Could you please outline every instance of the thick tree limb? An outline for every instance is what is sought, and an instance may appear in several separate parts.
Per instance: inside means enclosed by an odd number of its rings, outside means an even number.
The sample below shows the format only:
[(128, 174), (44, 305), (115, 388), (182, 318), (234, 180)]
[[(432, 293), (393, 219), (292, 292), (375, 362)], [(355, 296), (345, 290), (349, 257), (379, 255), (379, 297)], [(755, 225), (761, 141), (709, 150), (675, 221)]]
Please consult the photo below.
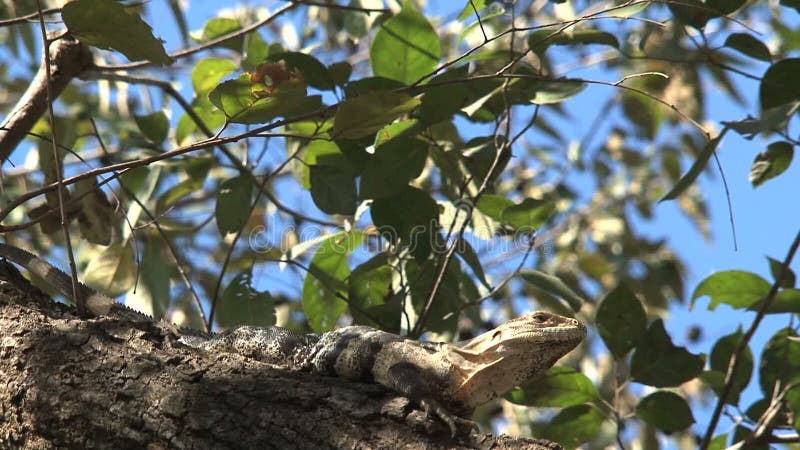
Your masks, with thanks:
[(376, 385), (281, 370), (235, 355), (205, 355), (176, 343), (168, 327), (153, 323), (129, 323), (107, 318), (80, 321), (67, 306), (56, 304), (33, 288), (7, 262), (0, 263), (0, 448), (281, 448), (342, 448), (381, 449), (410, 448), (555, 449), (559, 446), (545, 441), (476, 435), (454, 442), (443, 425), (429, 420), (408, 401)]
[[(47, 76), (44, 61), (26, 91), (0, 126), (0, 165), (2, 165), (47, 109)], [(58, 97), (72, 79), (93, 66), (92, 54), (88, 47), (70, 36), (64, 36), (50, 44), (51, 67), (52, 71), (50, 75), (52, 94), (54, 98)]]

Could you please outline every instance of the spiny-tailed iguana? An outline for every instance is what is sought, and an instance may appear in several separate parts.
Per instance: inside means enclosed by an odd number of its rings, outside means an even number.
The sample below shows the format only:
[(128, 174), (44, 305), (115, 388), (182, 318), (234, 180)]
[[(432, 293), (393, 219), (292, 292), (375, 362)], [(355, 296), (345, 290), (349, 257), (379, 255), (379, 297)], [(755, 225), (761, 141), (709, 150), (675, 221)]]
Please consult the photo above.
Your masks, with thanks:
[[(216, 353), (236, 353), (288, 370), (303, 370), (355, 380), (374, 381), (419, 403), (428, 414), (439, 417), (455, 435), (459, 426), (474, 426), (465, 416), (471, 415), (472, 410), (546, 370), (577, 346), (585, 337), (586, 327), (577, 320), (545, 312), (533, 312), (508, 321), (470, 340), (454, 343), (416, 341), (365, 326), (350, 326), (320, 334), (296, 334), (282, 327), (241, 327), (210, 337), (195, 333), (184, 335), (181, 340), (188, 345)], [(0, 244), (0, 255), (22, 266), (43, 279), (67, 297), (71, 297), (72, 289), (69, 276), (32, 254), (12, 246)], [(150, 319), (81, 284), (81, 292), (91, 313), (98, 315), (109, 314), (132, 320)]]
[[(43, 280), (67, 298), (74, 300), (72, 278), (68, 275), (48, 262), (27, 251), (11, 245), (0, 243), (0, 257), (4, 257), (14, 263), (24, 267), (27, 271)], [(110, 316), (124, 320), (140, 322), (145, 321), (154, 321), (151, 317), (127, 307), (111, 298), (100, 293), (82, 283), (78, 283), (79, 294), (83, 300), (89, 313), (94, 316)]]

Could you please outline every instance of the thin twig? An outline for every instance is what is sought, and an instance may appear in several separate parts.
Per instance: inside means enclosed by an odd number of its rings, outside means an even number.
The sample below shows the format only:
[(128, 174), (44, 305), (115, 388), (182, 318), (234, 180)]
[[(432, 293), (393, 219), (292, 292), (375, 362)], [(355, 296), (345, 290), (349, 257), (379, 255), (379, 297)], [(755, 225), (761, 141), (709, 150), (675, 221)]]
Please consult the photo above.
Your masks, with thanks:
[(36, 19), (40, 19), (45, 15), (53, 14), (61, 12), (61, 8), (51, 8), (43, 10), (40, 9), (36, 12), (14, 18), (8, 19), (0, 20), (0, 27), (20, 24), (27, 23), (32, 20)]
[[(282, 120), (236, 135), (203, 140), (162, 153), (132, 161), (123, 162), (89, 170), (64, 180), (64, 185), (70, 185), (84, 179), (92, 178), (105, 173), (120, 171), (121, 174), (131, 169), (147, 165), (188, 153), (216, 146), (222, 143), (236, 142), (243, 139), (254, 136), (265, 137), (299, 137), (293, 134), (279, 133), (265, 133), (265, 132), (299, 120), (312, 117), (331, 109), (331, 106), (293, 118)], [(57, 189), (57, 183), (51, 183), (35, 190), (29, 191), (9, 202), (0, 212), (0, 223), (17, 207), (28, 200)], [(10, 227), (0, 226), (0, 232), (8, 232)]]
[[(484, 28), (482, 22), (480, 15), (473, 1), (474, 0), (470, 0), (470, 4), (474, 12), (480, 29), (483, 35), (484, 41), (484, 42), (488, 42), (488, 37)], [(513, 28), (513, 24), (512, 22), (512, 26)]]
[(65, 242), (65, 251), (68, 258), (72, 283), (72, 288), (77, 310), (81, 316), (87, 313), (85, 301), (81, 293), (80, 284), (78, 280), (77, 269), (72, 248), (69, 227), (69, 220), (65, 208), (66, 188), (64, 184), (63, 168), (57, 145), (58, 140), (53, 107), (54, 95), (51, 83), (51, 65), (49, 49), (50, 44), (45, 27), (42, 12), (41, 1), (37, 0), (37, 6), (44, 58), (47, 106), (52, 138), (52, 151), (56, 173), (56, 181), (62, 232)]
[(733, 388), (736, 373), (741, 363), (742, 356), (748, 347), (749, 343), (767, 312), (789, 272), (789, 267), (800, 244), (800, 230), (796, 236), (769, 291), (761, 304), (753, 321), (739, 343), (735, 351), (730, 357), (723, 387), (719, 395), (708, 426), (699, 447), (702, 450), (707, 449), (717, 425), (723, 408)]
[(723, 185), (725, 191), (729, 215), (729, 218), (731, 229), (734, 247), (734, 251), (738, 251), (738, 243), (733, 210), (732, 203), (732, 199), (731, 195), (726, 178), (721, 162), (715, 150), (711, 152), (713, 156), (719, 171), (720, 172)]
[[(120, 182), (119, 185), (123, 190), (142, 210), (147, 216), (163, 240), (167, 248), (184, 283), (191, 294), (194, 304), (205, 327), (205, 317), (201, 301), (198, 294), (194, 288), (185, 271), (171, 240), (156, 218), (151, 212), (149, 208), (142, 202), (138, 198), (124, 183)], [(100, 135), (98, 128), (94, 120), (90, 120), (96, 138), (102, 150), (106, 153), (106, 147)], [(209, 332), (207, 328), (202, 331)]]
[[(453, 257), (458, 246), (458, 241), (462, 239), (468, 225), (472, 216), (472, 209), (466, 211), (467, 216), (460, 226), (457, 237), (446, 251), (426, 302), (413, 328), (409, 334), (411, 338), (417, 338), (421, 333), (425, 322), (431, 310), (435, 298), (442, 283), (449, 264)], [(490, 182), (493, 178), (499, 164), (503, 157), (511, 152), (510, 142), (508, 139), (497, 148), (495, 157), (474, 197), (472, 199), (473, 205), (477, 205), (480, 198), (489, 186)]]
[[(226, 34), (203, 44), (187, 49), (181, 50), (168, 55), (170, 59), (177, 60), (191, 55), (223, 44), (229, 41), (243, 36), (277, 19), (280, 15), (297, 7), (299, 3), (292, 2), (278, 9), (268, 17), (262, 20), (234, 32)], [(138, 61), (126, 64), (110, 65), (100, 65), (96, 66), (97, 70), (107, 71), (120, 70), (129, 70), (148, 66), (153, 64), (149, 61)]]
[(534, 236), (529, 239), (529, 245), (527, 246), (523, 256), (517, 266), (512, 272), (508, 274), (488, 292), (477, 299), (463, 304), (461, 308), (462, 311), (471, 306), (477, 306), (487, 299), (492, 298), (499, 292), (515, 277), (521, 272), (533, 250), (542, 244), (537, 244), (538, 239)]
[[(206, 326), (208, 330), (212, 329), (214, 317), (223, 281), (224, 275), (232, 257), (234, 249), (244, 230), (244, 224), (235, 234), (230, 244), (218, 276), (213, 295), (211, 299), (211, 305)], [(248, 213), (248, 217), (253, 214), (260, 201), (260, 197), (268, 192), (266, 185), (274, 176), (281, 172), (290, 161), (295, 158), (302, 148), (298, 147), (299, 148), (269, 174), (259, 183), (256, 178), (252, 176), (253, 183), (257, 185), (258, 189), (258, 193), (251, 203)]]
[(379, 8), (371, 8), (349, 5), (344, 5), (333, 3), (327, 3), (308, 0), (283, 0), (285, 1), (289, 1), (293, 3), (310, 6), (314, 6), (331, 9), (335, 9), (368, 13), (378, 12), (379, 13), (391, 13), (391, 9)]

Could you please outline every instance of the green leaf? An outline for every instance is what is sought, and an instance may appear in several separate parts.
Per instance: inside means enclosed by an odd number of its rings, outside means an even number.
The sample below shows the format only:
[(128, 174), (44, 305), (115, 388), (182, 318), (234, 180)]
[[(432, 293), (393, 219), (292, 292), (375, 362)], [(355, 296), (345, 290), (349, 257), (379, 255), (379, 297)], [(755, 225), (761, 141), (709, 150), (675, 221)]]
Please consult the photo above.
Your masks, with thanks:
[(267, 60), (276, 61), (284, 60), (289, 66), (297, 69), (302, 73), (305, 80), (311, 87), (322, 90), (333, 90), (335, 86), (334, 82), (331, 78), (326, 67), (318, 60), (312, 56), (301, 52), (285, 52), (287, 53), (270, 54)]
[(759, 381), (762, 393), (769, 399), (773, 396), (775, 384), (779, 381), (782, 388), (792, 384), (800, 382), (800, 341), (796, 331), (788, 327), (780, 330), (771, 337), (764, 348), (759, 368)]
[(265, 96), (260, 93), (262, 89), (267, 88), (263, 84), (251, 82), (248, 75), (243, 75), (236, 79), (226, 81), (220, 84), (209, 93), (209, 100), (218, 108), (223, 111), (231, 122), (248, 124), (265, 123), (279, 116), (288, 117), (321, 108), (321, 97), (317, 95), (307, 97), (305, 85), (296, 81), (288, 81), (283, 83), (273, 91)]
[(684, 398), (670, 391), (662, 391), (654, 392), (640, 400), (636, 408), (636, 415), (646, 423), (657, 428), (666, 433), (670, 433), (680, 431), (685, 429), (692, 425), (695, 421), (691, 409)]
[[(441, 283), (431, 304), (430, 312), (425, 323), (425, 331), (453, 334), (457, 332), (460, 314), (458, 314), (465, 301), (462, 290), (462, 286), (466, 286), (467, 281), (463, 280), (459, 260), (453, 259), (448, 265)], [(438, 258), (430, 258), (424, 261), (417, 259), (410, 259), (405, 264), (402, 276), (409, 281), (412, 304), (415, 312), (419, 314), (428, 302), (431, 292), (431, 287), (438, 276), (440, 268)], [(404, 314), (403, 321), (407, 320)]]
[(191, 77), (192, 83), (195, 91), (198, 95), (205, 94), (212, 90), (226, 76), (238, 70), (237, 65), (229, 59), (217, 58), (207, 58), (198, 62), (192, 70)]
[(569, 407), (562, 410), (556, 415), (545, 429), (542, 437), (559, 443), (568, 448), (574, 448), (590, 440), (598, 434), (604, 419), (604, 415), (599, 409), (592, 405), (588, 404), (583, 404)]
[(323, 165), (313, 165), (309, 167), (310, 173), (310, 190), (313, 201), (322, 211), (328, 214), (336, 214), (351, 215), (355, 213), (357, 205), (356, 180), (353, 174), (336, 167)]
[(396, 80), (408, 85), (412, 84), (434, 70), (441, 56), (441, 45), (438, 35), (425, 16), (415, 9), (412, 2), (406, 1), (400, 13), (384, 22), (376, 34), (370, 49), (370, 60), (372, 65), (373, 73), (378, 76)]
[(726, 126), (717, 137), (710, 140), (705, 146), (690, 169), (667, 194), (660, 199), (659, 202), (676, 198), (686, 189), (691, 185), (705, 168), (712, 155), (729, 128)]
[(457, 253), (461, 258), (472, 270), (474, 274), (485, 288), (491, 291), (491, 287), (486, 279), (484, 271), (478, 256), (470, 243), (459, 234), (457, 237), (456, 250)]
[(498, 4), (494, 4), (482, 15), (480, 21), (476, 20), (463, 28), (458, 37), (458, 43), (461, 44), (468, 35), (478, 28), (486, 25), (492, 19), (504, 15), (506, 12), (505, 8)]
[(708, 447), (708, 450), (725, 450), (727, 447), (728, 434), (726, 433), (717, 436), (712, 439)]
[(646, 333), (647, 323), (646, 311), (636, 296), (625, 283), (621, 283), (603, 299), (597, 308), (596, 321), (598, 331), (606, 346), (617, 359), (621, 359), (638, 344), (641, 338)]
[[(374, 16), (358, 11), (352, 10), (344, 13), (343, 21), (344, 29), (356, 42), (368, 34), (372, 23), (376, 20)], [(362, 7), (382, 9), (384, 7), (383, 0), (350, 0), (347, 5), (358, 8)], [(335, 20), (336, 14), (330, 17)]]
[(800, 58), (789, 58), (778, 61), (769, 67), (762, 78), (759, 93), (760, 103), (762, 110), (765, 110), (800, 100), (800, 83), (796, 83), (800, 76)]
[(745, 4), (746, 0), (705, 0), (705, 4), (711, 9), (716, 12), (723, 15), (727, 15), (732, 13), (739, 9)]
[[(442, 185), (442, 194), (448, 198), (457, 198), (461, 196), (464, 179), (464, 172), (460, 164), (461, 160), (461, 153), (454, 149), (446, 149), (440, 146), (432, 145), (428, 149), (431, 160), (438, 170)], [(432, 127), (434, 135), (434, 139), (440, 138), (444, 140), (452, 139), (456, 141), (458, 132), (452, 121), (442, 121)], [(491, 235), (491, 230), (481, 224), (477, 224), (483, 219), (477, 219), (472, 225), (472, 231), (478, 233), (479, 237), (486, 236), (475, 230), (482, 229), (483, 233), (487, 232)]]
[[(740, 328), (737, 332), (730, 334), (719, 339), (715, 344), (710, 355), (710, 367), (712, 371), (717, 371), (723, 375), (723, 381), (728, 368), (731, 355), (736, 351), (743, 337), (743, 334)], [(740, 359), (740, 363), (732, 385), (732, 389), (726, 398), (726, 402), (735, 406), (738, 402), (740, 394), (749, 383), (754, 367), (754, 361), (752, 352), (748, 346)], [(719, 396), (721, 391), (714, 385), (711, 386)]]
[(557, 277), (533, 269), (520, 271), (520, 276), (527, 282), (551, 294), (559, 297), (566, 301), (574, 311), (578, 311), (585, 302), (587, 301), (569, 288), (566, 284)]
[(304, 189), (311, 189), (310, 172), (310, 167), (317, 165), (332, 167), (339, 169), (340, 172), (347, 173), (354, 177), (358, 174), (358, 170), (354, 166), (349, 159), (343, 152), (341, 147), (337, 142), (320, 139), (314, 140), (306, 147), (302, 158), (303, 164), (300, 165), (300, 181)]
[[(510, 160), (511, 152), (508, 148), (504, 148), (505, 141), (504, 137), (482, 136), (470, 140), (459, 149), (464, 163), (473, 179), (481, 181), (489, 179), (490, 185), (492, 181), (496, 180)], [(498, 160), (498, 151), (502, 152)], [(493, 164), (497, 158), (497, 165)]]
[(751, 167), (749, 178), (754, 187), (758, 187), (766, 181), (776, 177), (785, 171), (789, 166), (793, 157), (793, 145), (784, 141), (779, 141), (769, 144), (766, 151), (758, 154), (755, 159)]
[[(194, 99), (192, 103), (192, 107), (203, 124), (212, 132), (221, 126), (225, 121), (225, 115), (209, 101), (207, 96), (203, 95)], [(184, 114), (179, 121), (175, 134), (175, 139), (178, 145), (184, 145), (189, 138), (195, 133), (199, 131), (197, 124), (188, 114)]]
[(381, 234), (393, 244), (401, 243), (404, 247), (408, 247), (412, 255), (419, 261), (423, 261), (429, 256), (438, 228), (439, 207), (427, 192), (407, 185), (402, 191), (393, 196), (376, 200), (372, 203), (371, 210), (372, 219)]
[(159, 195), (156, 205), (156, 211), (160, 213), (166, 210), (166, 208), (173, 205), (177, 200), (193, 194), (202, 189), (209, 170), (210, 170), (212, 162), (210, 158), (192, 158), (183, 166), (189, 176), (171, 187)]
[(393, 294), (392, 280), (396, 270), (389, 264), (389, 253), (382, 252), (355, 268), (348, 279), (348, 288), (351, 310), (355, 323), (377, 326), (386, 331), (397, 332), (400, 328), (400, 320), (402, 309), (402, 303), (398, 297)]
[(643, 11), (649, 7), (653, 2), (634, 2), (628, 6), (625, 6), (613, 9), (611, 12), (615, 17), (624, 18), (628, 18), (633, 16)]
[(83, 282), (98, 291), (113, 297), (118, 296), (129, 291), (134, 285), (137, 275), (137, 268), (133, 251), (133, 246), (120, 243), (115, 243), (109, 246), (95, 246), (92, 250), (81, 251), (81, 257), (86, 256), (89, 262), (80, 274)]
[(597, 389), (588, 377), (572, 368), (558, 366), (550, 368), (543, 376), (538, 377), (506, 394), (505, 398), (513, 403), (532, 406), (545, 407), (567, 407), (600, 400), (600, 395)]
[(698, 298), (706, 295), (710, 296), (709, 310), (714, 310), (719, 304), (724, 303), (738, 309), (747, 308), (765, 297), (770, 289), (770, 283), (759, 276), (750, 272), (735, 270), (716, 272), (703, 280), (697, 287), (692, 296), (691, 307)]
[(437, 83), (443, 83), (454, 80), (465, 79), (468, 75), (468, 66), (464, 65), (440, 74), (433, 78), (426, 89), (425, 95), (422, 98), (421, 109), (425, 122), (429, 124), (433, 124), (449, 119), (463, 107), (467, 104), (467, 102), (470, 97), (470, 91), (466, 82), (462, 82), (437, 85)]
[(75, 185), (75, 192), (76, 197), (82, 197), (80, 201), (80, 211), (78, 219), (82, 237), (92, 243), (102, 245), (109, 245), (112, 240), (114, 208), (109, 202), (104, 193), (100, 188), (95, 177), (91, 177), (78, 181)]
[(135, 122), (144, 136), (153, 143), (160, 144), (166, 139), (169, 131), (169, 120), (163, 111), (159, 111), (146, 115), (134, 115)]
[[(228, 34), (238, 31), (242, 28), (241, 24), (237, 19), (217, 17), (219, 18), (213, 18), (207, 21), (202, 31), (189, 33), (192, 38), (201, 43), (205, 43)], [(243, 39), (241, 36), (230, 40), (220, 46), (237, 52), (241, 52), (243, 45)]]
[(492, 194), (485, 194), (480, 197), (477, 206), (478, 210), (498, 222), (502, 222), (502, 214), (506, 209), (515, 205), (513, 201), (503, 196)]
[[(722, 372), (714, 370), (706, 370), (701, 373), (698, 377), (699, 380), (719, 395), (724, 385), (725, 376), (725, 372)], [(737, 401), (738, 404), (738, 398)]]
[[(778, 292), (765, 313), (771, 314), (794, 313), (800, 313), (800, 290), (796, 289), (783, 289)], [(756, 311), (759, 310), (763, 302), (759, 301), (747, 309)]]
[(340, 86), (344, 86), (348, 81), (351, 75), (352, 71), (352, 66), (346, 61), (340, 61), (342, 62), (337, 62), (330, 65), (327, 67), (328, 76), (336, 85)]
[(724, 45), (734, 49), (741, 53), (756, 59), (764, 61), (771, 62), (772, 57), (768, 48), (763, 42), (747, 33), (732, 33), (726, 40)]
[(669, 3), (669, 8), (677, 20), (682, 23), (693, 27), (699, 30), (704, 28), (709, 20), (719, 15), (706, 4), (699, 0), (685, 0), (680, 3)]
[(403, 93), (383, 91), (375, 91), (366, 93), (340, 103), (334, 118), (333, 134), (336, 138), (357, 139), (372, 134), (393, 121), (399, 116), (419, 106), (420, 100)]
[(796, 386), (788, 391), (786, 395), (786, 403), (791, 411), (794, 419), (790, 425), (794, 427), (795, 430), (800, 431), (800, 386)]
[(221, 235), (238, 232), (244, 225), (249, 217), (251, 205), (253, 188), (253, 180), (248, 176), (242, 175), (237, 177), (226, 180), (220, 185), (220, 189), (216, 204), (215, 215), (218, 229)]
[(265, 327), (274, 325), (276, 320), (274, 302), (269, 292), (256, 290), (253, 285), (253, 277), (252, 270), (246, 270), (237, 274), (226, 286), (222, 294), (216, 319), (220, 327), (225, 328), (248, 325), (252, 326)]
[(138, 14), (128, 12), (122, 4), (113, 0), (75, 0), (64, 5), (62, 12), (62, 17), (70, 33), (83, 42), (99, 48), (119, 51), (132, 61), (146, 60), (159, 65), (169, 65), (172, 61), (165, 51), (161, 40), (155, 37), (150, 26), (142, 20)]
[(586, 83), (570, 80), (565, 80), (561, 81), (541, 81), (534, 84), (532, 88), (536, 94), (530, 99), (530, 103), (541, 105), (559, 103), (564, 101), (580, 93), (586, 87)]
[(351, 99), (366, 94), (372, 93), (376, 91), (385, 91), (398, 90), (406, 87), (401, 82), (383, 77), (367, 77), (354, 80), (348, 82), (344, 89), (346, 99)]
[[(476, 11), (480, 12), (482, 10), (487, 6), (487, 0), (470, 0), (472, 1), (467, 1), (464, 7), (459, 14), (457, 20), (462, 21), (470, 17), (473, 17)], [(493, 2), (490, 0), (489, 0), (488, 4)]]
[(619, 49), (619, 43), (616, 37), (612, 34), (604, 31), (593, 29), (577, 30), (570, 34), (563, 32), (556, 32), (549, 30), (539, 30), (532, 33), (528, 39), (528, 44), (531, 50), (541, 56), (550, 45), (581, 45), (596, 44), (610, 46)]
[(164, 317), (170, 305), (170, 270), (165, 270), (164, 264), (164, 256), (166, 249), (162, 241), (155, 239), (148, 239), (144, 247), (142, 258), (140, 265), (140, 276), (141, 283), (137, 288), (136, 296), (143, 295), (146, 302), (148, 299), (151, 306), (153, 317)]
[(510, 200), (501, 196), (490, 194), (484, 194), (479, 200), (477, 206), (478, 210), (487, 216), (497, 221), (515, 228), (517, 231), (530, 232), (540, 228), (550, 219), (555, 212), (555, 204), (551, 201), (526, 198), (519, 204), (515, 204)]
[(420, 129), (416, 120), (412, 119), (394, 123), (385, 127), (378, 132), (373, 157), (368, 160), (360, 181), (360, 195), (362, 199), (370, 199), (383, 198), (394, 195), (403, 190), (410, 180), (417, 178), (421, 173), (427, 160), (427, 144), (417, 136)]
[(555, 212), (556, 208), (555, 203), (551, 201), (526, 198), (520, 204), (511, 206), (505, 209), (502, 213), (502, 222), (506, 223), (519, 230), (528, 231), (534, 231), (541, 228), (552, 216)]
[[(787, 266), (783, 281), (779, 287), (786, 288), (791, 288), (795, 287), (796, 281), (796, 276), (793, 270)], [(783, 262), (782, 262), (770, 257), (767, 257), (769, 263), (771, 275), (772, 275), (773, 279), (777, 281), (778, 277), (783, 269)]]
[(312, 329), (317, 332), (329, 331), (335, 327), (337, 321), (347, 308), (347, 304), (339, 296), (348, 290), (345, 281), (351, 273), (348, 264), (348, 255), (362, 244), (363, 233), (358, 233), (339, 233), (324, 241), (317, 250), (309, 266), (309, 272), (304, 282), (302, 295), (304, 312)]
[[(281, 257), (281, 262), (283, 263), (291, 261), (296, 261), (307, 252), (318, 247), (322, 243), (334, 237), (346, 234), (348, 232), (342, 231), (338, 231), (330, 233), (324, 233), (319, 236), (304, 240), (294, 245), (283, 253)], [(333, 286), (338, 286), (340, 283), (334, 281)], [(315, 269), (310, 271), (312, 274), (316, 273)], [(326, 274), (319, 275), (324, 278)]]
[(245, 58), (241, 65), (247, 70), (252, 71), (256, 70), (259, 65), (265, 62), (269, 54), (269, 46), (262, 36), (257, 30), (248, 34), (245, 49)]
[(658, 387), (677, 386), (696, 377), (702, 372), (705, 362), (703, 356), (691, 354), (683, 347), (676, 347), (664, 328), (662, 319), (656, 319), (648, 328), (643, 338), (634, 351), (631, 362), (631, 376), (633, 380), (648, 385)]

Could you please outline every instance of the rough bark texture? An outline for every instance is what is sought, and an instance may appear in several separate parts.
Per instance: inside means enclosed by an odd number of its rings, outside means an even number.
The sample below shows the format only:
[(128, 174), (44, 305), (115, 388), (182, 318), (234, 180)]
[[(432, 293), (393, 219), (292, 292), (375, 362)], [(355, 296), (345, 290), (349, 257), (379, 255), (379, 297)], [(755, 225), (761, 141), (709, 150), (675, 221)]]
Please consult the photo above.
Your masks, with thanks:
[(130, 323), (107, 318), (81, 320), (69, 307), (54, 303), (26, 282), (13, 267), (0, 260), (0, 448), (184, 448), (203, 449), (249, 448), (438, 449), (467, 448), (498, 449), (552, 449), (560, 447), (546, 441), (477, 435), (452, 440), (444, 426), (426, 419), (409, 401), (375, 385), (280, 370), (234, 355), (204, 355), (176, 343), (168, 328), (155, 323)]

